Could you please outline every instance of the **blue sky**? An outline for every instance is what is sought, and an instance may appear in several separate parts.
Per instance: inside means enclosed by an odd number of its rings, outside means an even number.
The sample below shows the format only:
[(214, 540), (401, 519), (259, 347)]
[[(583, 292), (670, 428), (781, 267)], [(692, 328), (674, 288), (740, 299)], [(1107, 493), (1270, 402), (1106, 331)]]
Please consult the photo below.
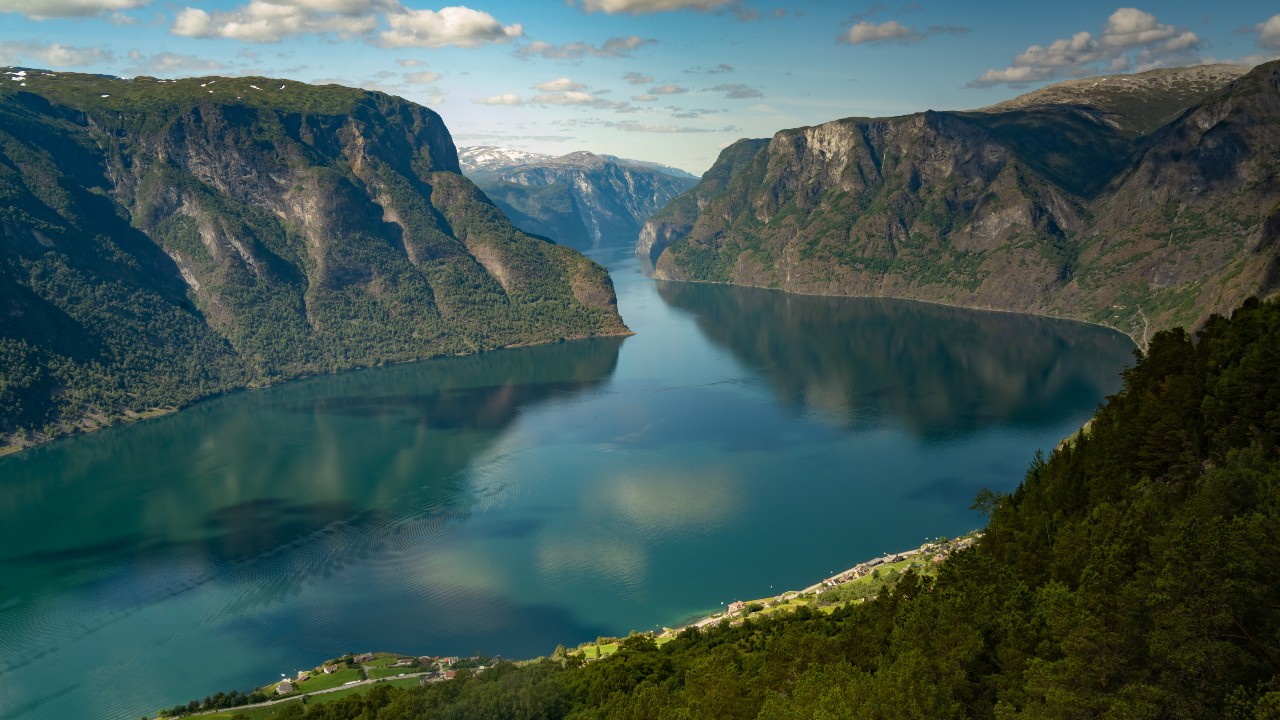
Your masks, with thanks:
[(928, 109), (964, 109), (984, 106), (1060, 79), (1206, 62), (1257, 63), (1280, 57), (1280, 8), (1273, 1), (1163, 2), (1131, 6), (1085, 0), (1063, 3), (989, 2), (776, 2), (757, 0), (476, 0), (465, 6), (410, 0), (0, 0), (0, 64), (135, 76), (265, 75), (314, 82), (336, 82), (389, 92), (429, 106), (441, 113), (459, 146), (489, 144), (560, 154), (581, 149), (667, 163), (699, 174), (713, 162), (720, 148), (740, 137), (766, 137), (781, 129), (846, 117), (897, 115)]

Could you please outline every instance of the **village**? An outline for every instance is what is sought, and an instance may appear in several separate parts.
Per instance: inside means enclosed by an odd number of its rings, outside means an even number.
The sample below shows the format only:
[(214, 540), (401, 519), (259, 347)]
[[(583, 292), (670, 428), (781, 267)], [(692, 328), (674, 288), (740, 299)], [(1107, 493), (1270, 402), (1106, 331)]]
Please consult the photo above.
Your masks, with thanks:
[[(281, 679), (260, 687), (251, 693), (221, 694), (158, 712), (157, 717), (201, 716), (210, 720), (223, 720), (243, 715), (250, 718), (269, 717), (275, 705), (286, 702), (324, 702), (349, 694), (365, 692), (371, 684), (384, 683), (405, 687), (454, 679), (460, 671), (483, 672), (495, 659), (476, 657), (410, 655), (382, 652), (363, 652), (331, 659), (312, 669), (281, 674)], [(688, 628), (704, 629), (721, 623), (740, 624), (750, 616), (793, 611), (799, 607), (828, 612), (845, 603), (864, 601), (893, 586), (908, 569), (922, 575), (933, 575), (946, 558), (973, 545), (983, 533), (976, 531), (957, 538), (940, 538), (913, 549), (867, 560), (807, 587), (753, 600), (728, 602), (723, 610), (675, 627), (648, 633), (661, 646)], [(611, 656), (620, 648), (620, 638), (602, 637), (569, 650), (559, 646), (552, 657), (557, 660), (575, 655), (590, 663)]]

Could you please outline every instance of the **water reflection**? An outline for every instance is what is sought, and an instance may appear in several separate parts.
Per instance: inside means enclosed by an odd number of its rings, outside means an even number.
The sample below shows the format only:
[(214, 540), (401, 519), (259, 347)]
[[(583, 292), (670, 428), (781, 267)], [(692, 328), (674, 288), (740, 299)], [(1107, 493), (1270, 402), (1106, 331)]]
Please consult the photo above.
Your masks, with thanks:
[(1108, 333), (1091, 326), (1026, 315), (975, 311), (901, 300), (800, 296), (770, 290), (658, 281), (658, 295), (672, 307), (695, 318), (704, 335), (765, 378), (771, 391), (785, 404), (800, 411), (830, 419), (851, 430), (864, 430), (897, 422), (924, 439), (948, 438), (992, 425), (1044, 426), (1057, 421), (1064, 412), (1088, 411), (1117, 383), (1116, 369), (1132, 362), (1132, 344), (1119, 333)]
[[(614, 372), (622, 339), (610, 338), (406, 365), (309, 380), (206, 402), (173, 416), (60, 442), (0, 462), (0, 716), (53, 716), (64, 695), (83, 706), (83, 665), (154, 670), (158, 662), (186, 663), (193, 648), (174, 643), (175, 636), (204, 631), (203, 651), (224, 657), (229, 636), (268, 629), (243, 648), (285, 640), (295, 653), (311, 642), (333, 651), (333, 639), (309, 638), (337, 608), (307, 607), (299, 598), (319, 581), (375, 576), (409, 556), (428, 558), (435, 539), (490, 499), (465, 474), (521, 416), (544, 403), (568, 401), (597, 387)], [(477, 588), (466, 598), (440, 597), (444, 607), (463, 601), (490, 608), (494, 633), (508, 632), (530, 615), (567, 632), (585, 631), (559, 608), (527, 606)], [(525, 540), (538, 530), (534, 522), (516, 520), (483, 528), (496, 539)], [(238, 663), (229, 675), (214, 668), (201, 686), (241, 687), (252, 664)], [(348, 608), (336, 611), (348, 632), (385, 624), (385, 618)], [(125, 703), (156, 694), (138, 682), (112, 680)], [(342, 607), (343, 582), (310, 601)], [(421, 597), (407, 596), (401, 607), (418, 606)], [(442, 637), (467, 630), (435, 630)]]

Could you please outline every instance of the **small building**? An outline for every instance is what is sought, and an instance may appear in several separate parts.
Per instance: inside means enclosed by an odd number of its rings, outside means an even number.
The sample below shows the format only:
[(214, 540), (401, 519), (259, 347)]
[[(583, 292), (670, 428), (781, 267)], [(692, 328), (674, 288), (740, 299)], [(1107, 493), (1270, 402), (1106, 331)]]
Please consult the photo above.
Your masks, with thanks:
[(321, 668), (325, 674), (332, 674), (343, 668), (342, 666), (335, 664), (331, 665), (326, 665)]
[(296, 679), (296, 682), (300, 683), (309, 679), (310, 673), (306, 671), (298, 671)]
[(445, 672), (443, 676), (445, 680), (450, 680), (455, 678), (457, 674), (457, 671), (450, 670)]
[(447, 666), (451, 666), (459, 662), (459, 658), (456, 656), (449, 656), (447, 657), (441, 657), (438, 661), (441, 667)]
[(738, 612), (742, 610), (746, 607), (746, 603), (743, 601), (735, 601), (728, 606), (728, 613), (734, 613)]
[(357, 663), (369, 662), (374, 659), (373, 653), (361, 653), (353, 657), (353, 661)]
[(285, 694), (293, 692), (294, 688), (292, 682), (286, 678), (277, 684), (276, 689), (277, 694)]

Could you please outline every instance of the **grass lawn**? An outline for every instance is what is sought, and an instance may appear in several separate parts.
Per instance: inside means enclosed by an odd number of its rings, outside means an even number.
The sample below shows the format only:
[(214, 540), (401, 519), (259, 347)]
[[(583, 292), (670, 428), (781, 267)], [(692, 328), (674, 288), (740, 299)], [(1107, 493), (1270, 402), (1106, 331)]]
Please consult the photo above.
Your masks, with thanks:
[(395, 677), (403, 673), (407, 674), (411, 673), (420, 674), (423, 669), (404, 666), (398, 667), (376, 667), (368, 670), (368, 675), (370, 679), (378, 679), (382, 678)]
[[(353, 687), (307, 698), (308, 705), (329, 702), (353, 695), (363, 695), (379, 684), (385, 684), (403, 688), (417, 687), (421, 681), (419, 676), (410, 677), (387, 680), (383, 683), (375, 683)], [(235, 717), (243, 716), (248, 720), (269, 720), (287, 704), (301, 702), (301, 698), (264, 707), (246, 709), (233, 709), (205, 715), (200, 715), (201, 720), (229, 720)]]
[[(229, 720), (233, 718), (243, 717), (247, 720), (268, 720), (285, 705), (290, 703), (281, 703), (275, 705), (245, 709), (230, 709), (207, 715), (200, 715), (201, 720)], [(300, 702), (300, 700), (293, 700), (292, 702)]]
[(398, 656), (380, 656), (362, 664), (368, 667), (383, 667), (395, 664), (401, 658)]
[[(595, 659), (598, 657), (606, 657), (615, 653), (619, 647), (617, 642), (598, 646), (600, 651), (597, 654), (597, 646), (594, 644), (583, 645), (574, 652), (581, 652), (587, 659)], [(655, 639), (656, 645), (661, 646), (674, 639), (673, 637), (660, 637)]]
[(361, 679), (359, 669), (353, 668), (341, 670), (327, 675), (321, 671), (314, 674), (306, 681), (294, 686), (299, 691), (305, 693), (318, 691), (340, 686), (349, 681)]

